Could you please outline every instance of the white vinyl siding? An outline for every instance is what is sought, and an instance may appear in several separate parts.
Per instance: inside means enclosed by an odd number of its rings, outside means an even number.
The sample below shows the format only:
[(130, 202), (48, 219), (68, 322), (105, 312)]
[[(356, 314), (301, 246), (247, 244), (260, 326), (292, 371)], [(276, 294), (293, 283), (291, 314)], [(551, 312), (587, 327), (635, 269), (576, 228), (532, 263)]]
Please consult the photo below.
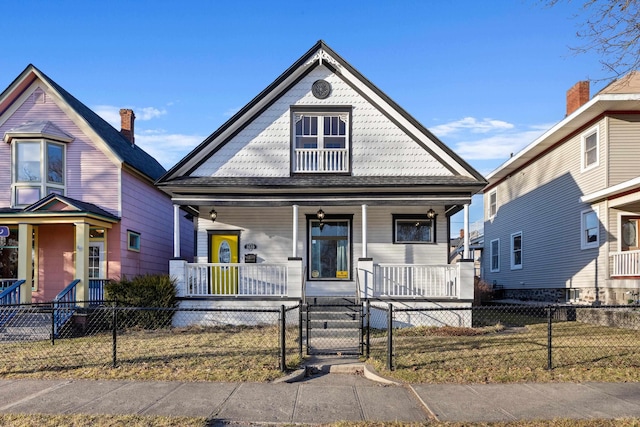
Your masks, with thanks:
[(499, 239), (495, 239), (490, 242), (490, 272), (500, 272), (500, 243)]
[(609, 181), (608, 185), (612, 186), (640, 176), (640, 170), (638, 166), (638, 159), (640, 159), (640, 116), (636, 115), (618, 115), (609, 118), (608, 131), (608, 142), (610, 159), (608, 168), (609, 176)]
[(585, 210), (581, 212), (580, 221), (581, 219), (581, 249), (599, 248), (599, 223), (598, 212), (597, 208), (593, 210)]
[[(526, 287), (543, 287), (556, 288), (592, 286), (596, 279), (603, 282), (607, 279), (608, 269), (603, 267), (596, 269), (595, 265), (606, 266), (610, 260), (603, 250), (596, 255), (591, 251), (581, 251), (580, 212), (592, 207), (581, 202), (580, 198), (606, 187), (606, 151), (603, 143), (599, 144), (599, 154), (600, 166), (592, 169), (587, 173), (581, 173), (581, 143), (584, 132), (580, 132), (537, 158), (496, 185), (500, 214), (484, 223), (486, 250), (488, 254), (490, 240), (501, 239), (503, 257), (500, 272), (491, 272), (490, 256), (484, 257), (484, 280), (490, 283), (495, 282), (503, 286), (521, 288), (524, 282)], [(510, 270), (509, 240), (513, 231), (521, 231), (526, 240), (524, 244), (526, 268)], [(604, 119), (597, 124), (601, 139), (606, 140), (604, 136)], [(489, 192), (484, 194), (485, 212), (489, 209)]]

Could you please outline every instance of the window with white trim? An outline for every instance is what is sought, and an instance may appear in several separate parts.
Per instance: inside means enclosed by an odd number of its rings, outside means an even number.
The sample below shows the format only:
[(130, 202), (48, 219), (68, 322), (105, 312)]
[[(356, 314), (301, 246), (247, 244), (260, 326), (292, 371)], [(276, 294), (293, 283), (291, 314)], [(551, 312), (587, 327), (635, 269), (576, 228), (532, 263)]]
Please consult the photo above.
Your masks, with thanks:
[(489, 205), (488, 210), (489, 218), (491, 218), (495, 216), (497, 212), (497, 189), (495, 189), (489, 192)]
[(510, 253), (511, 257), (511, 262), (510, 262), (512, 270), (518, 269), (522, 269), (523, 259), (522, 234), (522, 232), (519, 232), (511, 234), (511, 249)]
[(64, 195), (65, 191), (65, 149), (63, 144), (53, 142), (45, 140), (20, 140), (14, 139), (12, 146), (13, 150), (13, 165), (12, 182), (13, 206), (26, 206), (36, 202), (47, 195), (52, 193)]
[(490, 270), (492, 272), (500, 272), (500, 253), (499, 255), (500, 248), (499, 239), (495, 239), (490, 242), (490, 263), (491, 261)]
[(598, 208), (592, 209), (581, 211), (581, 249), (597, 248), (599, 245), (599, 229)]
[(315, 112), (313, 109), (307, 112), (303, 110), (295, 111), (292, 115), (293, 124), (292, 128), (293, 138), (293, 158), (292, 171), (296, 173), (340, 173), (349, 172), (350, 168), (349, 153), (349, 121), (350, 113), (346, 111), (329, 111)]
[(417, 244), (436, 243), (435, 226), (436, 217), (428, 219), (427, 215), (414, 214), (393, 214), (393, 244), (407, 244), (405, 243)]
[(127, 234), (128, 244), (128, 250), (138, 252), (140, 252), (141, 244), (141, 237), (140, 233), (134, 231), (128, 230)]
[(599, 135), (598, 128), (596, 127), (586, 132), (581, 138), (581, 170), (585, 171), (597, 166), (599, 163)]

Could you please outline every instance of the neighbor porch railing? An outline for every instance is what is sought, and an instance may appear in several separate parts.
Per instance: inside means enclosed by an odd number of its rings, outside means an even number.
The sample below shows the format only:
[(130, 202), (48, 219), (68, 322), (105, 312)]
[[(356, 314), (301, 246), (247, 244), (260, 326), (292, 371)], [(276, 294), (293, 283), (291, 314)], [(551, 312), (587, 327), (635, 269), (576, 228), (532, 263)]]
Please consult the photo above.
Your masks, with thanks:
[(627, 277), (630, 276), (640, 276), (640, 250), (633, 251), (624, 251), (610, 254), (612, 261), (612, 269), (611, 276)]
[(349, 172), (349, 154), (347, 149), (295, 149), (294, 153), (295, 157), (295, 172)]
[(227, 263), (191, 264), (186, 264), (185, 296), (195, 297), (200, 296), (269, 296), (282, 297), (287, 296), (287, 264), (253, 264)]
[(376, 264), (374, 268), (374, 296), (438, 298), (459, 298), (458, 273), (457, 265), (444, 265), (440, 266), (407, 264)]

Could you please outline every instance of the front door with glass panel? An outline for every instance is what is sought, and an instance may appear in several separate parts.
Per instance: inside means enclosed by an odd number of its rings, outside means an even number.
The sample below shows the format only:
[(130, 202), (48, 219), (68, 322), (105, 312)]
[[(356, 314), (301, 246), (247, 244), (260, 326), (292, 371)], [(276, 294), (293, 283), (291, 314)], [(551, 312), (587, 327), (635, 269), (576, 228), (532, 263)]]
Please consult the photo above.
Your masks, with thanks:
[(89, 246), (89, 257), (88, 261), (89, 269), (89, 279), (98, 279), (105, 278), (104, 267), (104, 242), (91, 242)]
[(640, 218), (636, 217), (622, 217), (621, 228), (621, 249), (624, 251), (632, 251), (640, 249)]
[(309, 263), (308, 261), (309, 280), (351, 280), (350, 243), (350, 221), (347, 219), (326, 219), (322, 221), (316, 220), (310, 220), (309, 235)]
[(239, 234), (211, 234), (210, 241), (210, 261), (214, 264), (218, 264), (211, 267), (211, 272), (212, 294), (238, 294), (238, 266), (225, 266), (220, 264), (238, 264), (239, 242)]

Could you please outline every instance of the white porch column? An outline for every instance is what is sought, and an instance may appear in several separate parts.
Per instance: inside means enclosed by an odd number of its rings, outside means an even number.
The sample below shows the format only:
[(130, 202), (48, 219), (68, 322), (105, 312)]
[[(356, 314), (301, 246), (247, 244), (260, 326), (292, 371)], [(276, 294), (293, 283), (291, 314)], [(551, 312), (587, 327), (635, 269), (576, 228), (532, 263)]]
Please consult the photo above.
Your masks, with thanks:
[(292, 207), (292, 228), (293, 226), (292, 235), (292, 257), (297, 259), (298, 255), (297, 253), (298, 237), (298, 218), (299, 206), (294, 204)]
[(173, 205), (174, 211), (174, 224), (173, 255), (174, 258), (180, 258), (180, 244), (181, 240), (180, 231), (180, 206), (175, 204)]
[(367, 243), (368, 239), (367, 232), (367, 205), (363, 203), (362, 208), (362, 258), (367, 258)]
[(90, 227), (89, 223), (80, 222), (74, 223), (75, 227), (75, 279), (80, 279), (80, 284), (76, 289), (76, 301), (87, 301), (89, 298), (89, 257)]
[(470, 255), (469, 240), (469, 204), (465, 204), (464, 207), (464, 242), (463, 259), (469, 259)]
[(25, 283), (21, 286), (20, 293), (20, 303), (26, 303), (28, 304), (32, 302), (33, 272), (33, 255), (32, 246), (33, 224), (19, 224), (18, 238), (19, 242), (18, 267), (18, 279), (24, 279)]

